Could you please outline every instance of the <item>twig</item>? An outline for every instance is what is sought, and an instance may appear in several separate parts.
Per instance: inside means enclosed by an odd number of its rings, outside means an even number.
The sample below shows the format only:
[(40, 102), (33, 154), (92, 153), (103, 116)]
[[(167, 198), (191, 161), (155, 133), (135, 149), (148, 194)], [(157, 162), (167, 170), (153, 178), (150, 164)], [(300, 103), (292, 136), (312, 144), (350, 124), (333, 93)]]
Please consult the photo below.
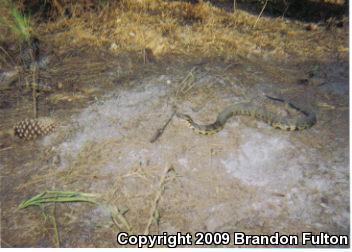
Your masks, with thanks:
[(8, 248), (12, 248), (14, 247), (10, 244), (6, 242), (2, 239), (1, 240), (1, 244), (3, 244), (7, 246)]
[[(8, 57), (14, 67), (16, 64), (14, 60), (12, 58), (3, 47), (0, 46), (0, 50), (4, 52), (4, 54)], [(5, 59), (4, 61), (5, 63), (9, 65)]]
[(6, 147), (2, 149), (0, 149), (0, 152), (3, 151), (14, 148), (11, 146), (7, 147)]
[(60, 248), (60, 238), (57, 224), (56, 217), (56, 205), (55, 203), (53, 209), (52, 213), (51, 220), (53, 224), (54, 228), (54, 235), (56, 246), (56, 247)]
[(159, 186), (159, 189), (156, 194), (152, 207), (150, 212), (150, 216), (146, 227), (144, 233), (144, 235), (148, 235), (150, 230), (150, 227), (152, 223), (156, 218), (155, 218), (158, 212), (157, 208), (162, 194), (164, 192), (165, 180), (167, 175), (169, 171), (174, 169), (172, 165), (171, 166), (167, 166), (162, 175)]
[[(111, 211), (111, 216), (112, 220), (117, 227), (122, 230), (124, 226), (129, 234), (132, 234), (133, 231), (130, 225), (124, 216), (124, 214), (128, 211), (123, 211), (118, 208), (111, 208), (110, 213)], [(116, 221), (118, 220), (119, 222)]]
[(172, 114), (167, 121), (163, 126), (162, 128), (157, 129), (157, 130), (153, 137), (151, 138), (150, 143), (154, 143), (163, 133), (169, 123), (170, 123), (176, 112), (175, 108)]
[(33, 118), (37, 118), (37, 92), (36, 94), (37, 84), (35, 75), (35, 71), (37, 70), (33, 70), (33, 81), (31, 87), (32, 85), (32, 93), (33, 109)]
[(180, 84), (180, 88), (176, 91), (176, 96), (178, 96), (179, 92), (183, 92), (181, 93), (184, 94), (193, 87), (193, 85), (195, 81), (195, 77), (193, 73), (196, 69), (196, 67), (193, 67), (190, 71), (182, 81)]
[(290, 6), (290, 2), (288, 2), (285, 0), (283, 1), (285, 5), (285, 9), (282, 14), (281, 18), (285, 18), (283, 17), (287, 14), (286, 13), (288, 10)]
[(54, 6), (55, 9), (56, 7), (58, 14), (62, 17), (64, 15), (65, 11), (61, 4), (57, 1), (59, 0), (53, 0), (52, 2)]
[(256, 27), (257, 23), (259, 20), (264, 10), (265, 9), (268, 2), (268, 0), (266, 0), (265, 4), (264, 4), (262, 9), (258, 17), (257, 18), (255, 23), (253, 27), (254, 29)]
[[(36, 91), (38, 84), (37, 82), (38, 78), (37, 79), (38, 71), (37, 64), (33, 64), (36, 60), (34, 55), (33, 48), (30, 49), (30, 54), (33, 66), (32, 71), (32, 86), (31, 84), (32, 92), (33, 110), (33, 118), (37, 118), (37, 95)], [(32, 47), (31, 43), (29, 46)]]

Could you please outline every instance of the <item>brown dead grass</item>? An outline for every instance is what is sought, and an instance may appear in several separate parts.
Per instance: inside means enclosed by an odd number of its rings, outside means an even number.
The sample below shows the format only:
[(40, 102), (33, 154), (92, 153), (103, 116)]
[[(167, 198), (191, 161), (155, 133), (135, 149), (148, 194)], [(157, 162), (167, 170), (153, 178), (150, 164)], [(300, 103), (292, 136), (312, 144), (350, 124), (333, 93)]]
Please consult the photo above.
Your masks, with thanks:
[[(318, 28), (308, 32), (306, 23), (279, 18), (261, 17), (256, 25), (257, 16), (248, 13), (238, 9), (233, 13), (216, 7), (207, 2), (202, 2), (197, 4), (175, 1), (151, 0), (123, 0), (116, 3), (112, 1), (99, 9), (82, 11), (77, 4), (72, 7), (72, 18), (63, 16), (50, 23), (39, 23), (33, 30), (40, 38), (60, 52), (64, 52), (71, 49), (81, 49), (85, 47), (108, 50), (115, 54), (134, 52), (142, 55), (145, 49), (150, 50), (156, 59), (168, 56), (177, 56), (193, 58), (210, 57), (222, 57), (230, 60), (239, 57), (280, 61), (287, 60), (301, 62), (308, 60), (319, 60), (330, 59), (332, 54), (348, 59), (348, 22), (346, 18), (344, 28), (331, 28), (327, 33), (326, 26), (314, 26)], [(15, 39), (6, 27), (0, 27), (1, 36), (0, 45), (5, 41)]]
[(174, 55), (194, 57), (210, 57), (219, 56), (227, 58), (234, 58), (238, 56), (247, 57), (268, 57), (278, 60), (286, 60), (293, 56), (299, 60), (318, 58), (328, 58), (333, 53), (339, 52), (346, 55), (346, 48), (348, 48), (347, 29), (335, 29), (328, 33), (323, 26), (314, 31), (307, 31), (304, 24), (279, 18), (261, 17), (255, 28), (253, 27), (257, 17), (241, 10), (231, 13), (213, 6), (205, 2), (197, 4), (193, 4), (182, 2), (168, 2), (160, 0), (124, 0), (114, 4), (108, 4), (99, 12), (87, 12), (71, 19), (63, 18), (51, 23), (40, 25), (38, 29), (52, 43), (59, 47), (64, 48), (68, 45), (78, 47), (86, 45), (93, 47), (103, 47), (112, 51), (117, 54), (124, 52), (137, 52), (150, 48), (156, 57), (162, 57), (166, 55)]

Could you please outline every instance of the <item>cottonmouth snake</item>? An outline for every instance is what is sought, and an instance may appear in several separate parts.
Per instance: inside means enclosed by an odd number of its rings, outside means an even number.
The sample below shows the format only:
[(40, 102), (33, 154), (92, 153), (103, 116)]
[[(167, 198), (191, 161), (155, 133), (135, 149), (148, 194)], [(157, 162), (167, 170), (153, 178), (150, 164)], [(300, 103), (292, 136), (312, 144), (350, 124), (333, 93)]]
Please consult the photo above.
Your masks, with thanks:
[(302, 110), (291, 103), (280, 99), (268, 96), (266, 97), (270, 99), (279, 102), (284, 103), (287, 107), (299, 112), (300, 116), (292, 119), (280, 116), (274, 113), (267, 110), (264, 106), (260, 106), (256, 105), (252, 102), (242, 102), (233, 104), (225, 108), (218, 116), (215, 122), (211, 124), (204, 125), (196, 124), (193, 120), (189, 115), (180, 113), (175, 113), (178, 117), (185, 120), (189, 123), (189, 127), (193, 129), (197, 133), (207, 135), (214, 134), (222, 130), (225, 124), (230, 117), (238, 115), (245, 115), (253, 117), (266, 123), (270, 125), (274, 128), (290, 131), (307, 129), (313, 126), (316, 122), (316, 115), (313, 113), (309, 113)]

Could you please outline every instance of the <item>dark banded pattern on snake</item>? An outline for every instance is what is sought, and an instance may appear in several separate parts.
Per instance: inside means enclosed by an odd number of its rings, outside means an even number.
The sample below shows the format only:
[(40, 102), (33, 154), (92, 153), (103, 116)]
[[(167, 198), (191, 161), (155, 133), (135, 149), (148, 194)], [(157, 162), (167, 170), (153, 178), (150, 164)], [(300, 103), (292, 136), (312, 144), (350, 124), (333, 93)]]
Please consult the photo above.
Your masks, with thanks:
[[(175, 113), (178, 117), (187, 121), (190, 127), (197, 133), (207, 135), (214, 134), (222, 130), (228, 119), (233, 116), (240, 115), (244, 115), (253, 117), (266, 123), (270, 125), (274, 128), (290, 131), (307, 129), (313, 126), (316, 122), (316, 115), (313, 113), (308, 113), (302, 110), (290, 103), (284, 103), (291, 108), (299, 112), (301, 116), (292, 119), (283, 117), (275, 114), (275, 113), (268, 111), (263, 107), (259, 107), (251, 102), (242, 102), (233, 104), (224, 109), (218, 116), (215, 122), (211, 124), (204, 125), (196, 124), (193, 120), (189, 115), (180, 113)], [(277, 101), (284, 102), (281, 100), (277, 99)]]

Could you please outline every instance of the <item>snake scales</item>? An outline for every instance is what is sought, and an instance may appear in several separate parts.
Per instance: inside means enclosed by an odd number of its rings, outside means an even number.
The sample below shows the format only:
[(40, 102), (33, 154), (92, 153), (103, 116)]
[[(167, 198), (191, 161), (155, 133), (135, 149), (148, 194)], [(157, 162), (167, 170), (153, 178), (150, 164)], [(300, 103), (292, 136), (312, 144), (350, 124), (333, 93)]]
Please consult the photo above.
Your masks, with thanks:
[(180, 113), (175, 113), (178, 117), (185, 120), (189, 123), (189, 127), (193, 129), (197, 133), (207, 135), (214, 134), (222, 130), (228, 119), (233, 116), (240, 115), (245, 115), (253, 117), (266, 123), (270, 125), (274, 128), (290, 131), (307, 129), (313, 126), (316, 122), (316, 115), (313, 113), (309, 113), (302, 110), (291, 103), (280, 99), (267, 96), (269, 99), (283, 103), (288, 107), (300, 113), (300, 116), (292, 119), (284, 117), (269, 111), (262, 106), (255, 105), (253, 102), (242, 102), (233, 104), (225, 108), (218, 116), (215, 122), (211, 124), (204, 125), (196, 124), (193, 120), (189, 115)]

